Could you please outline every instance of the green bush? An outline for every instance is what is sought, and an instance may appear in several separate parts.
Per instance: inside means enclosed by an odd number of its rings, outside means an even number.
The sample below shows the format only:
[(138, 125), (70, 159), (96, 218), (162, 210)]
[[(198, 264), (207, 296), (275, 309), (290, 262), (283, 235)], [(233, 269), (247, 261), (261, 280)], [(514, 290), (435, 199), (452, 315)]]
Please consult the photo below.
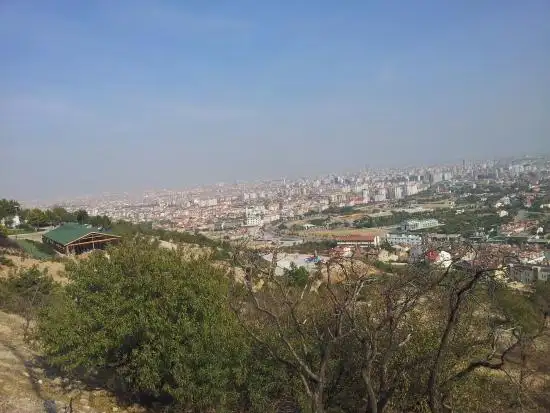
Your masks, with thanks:
[(14, 267), (14, 264), (12, 260), (2, 255), (0, 255), (0, 265), (3, 265), (9, 267)]
[(298, 267), (295, 263), (290, 263), (291, 268), (285, 271), (285, 275), (290, 283), (291, 284), (299, 287), (303, 287), (307, 284), (309, 277), (309, 273), (306, 268), (302, 266)]
[(214, 267), (206, 260), (186, 261), (179, 251), (166, 250), (138, 236), (109, 251), (108, 256), (100, 253), (92, 254), (88, 259), (67, 265), (67, 275), (71, 282), (67, 285), (61, 298), (43, 313), (38, 326), (39, 335), (45, 352), (51, 362), (67, 371), (101, 372), (113, 388), (142, 399), (169, 401), (175, 405), (200, 411), (215, 408), (218, 412), (238, 403), (246, 369), (245, 359), (247, 351), (241, 329), (228, 306), (228, 283), (221, 270)]
[(51, 277), (47, 275), (47, 270), (41, 271), (36, 267), (24, 270), (21, 270), (10, 275), (8, 278), (0, 280), (0, 307), (2, 310), (29, 317), (45, 306), (49, 301), (54, 291), (55, 284)]

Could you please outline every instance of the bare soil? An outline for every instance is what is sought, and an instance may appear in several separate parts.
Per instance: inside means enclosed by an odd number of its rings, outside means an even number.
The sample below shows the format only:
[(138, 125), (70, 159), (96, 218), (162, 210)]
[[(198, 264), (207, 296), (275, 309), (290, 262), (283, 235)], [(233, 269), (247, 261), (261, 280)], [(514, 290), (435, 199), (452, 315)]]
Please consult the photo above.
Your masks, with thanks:
[(39, 354), (32, 346), (23, 340), (23, 330), (24, 320), (18, 316), (0, 312), (0, 413), (62, 413), (66, 412), (79, 413), (100, 413), (104, 412), (135, 413), (145, 413), (144, 409), (137, 406), (126, 407), (119, 405), (114, 397), (104, 390), (98, 389), (91, 389), (77, 381), (71, 381), (67, 378), (58, 375), (52, 370), (44, 366)]

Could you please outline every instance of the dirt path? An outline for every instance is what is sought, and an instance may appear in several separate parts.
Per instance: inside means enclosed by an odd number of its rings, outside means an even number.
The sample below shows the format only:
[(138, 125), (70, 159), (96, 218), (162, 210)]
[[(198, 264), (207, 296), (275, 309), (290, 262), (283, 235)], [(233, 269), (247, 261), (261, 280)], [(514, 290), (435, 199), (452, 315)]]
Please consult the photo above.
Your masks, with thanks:
[(28, 413), (48, 411), (45, 406), (51, 405), (50, 398), (40, 389), (43, 382), (39, 377), (41, 371), (33, 366), (35, 355), (25, 344), (22, 339), (23, 320), (19, 317), (0, 312), (0, 413), (7, 413), (15, 412)]
[[(56, 376), (41, 364), (39, 355), (26, 344), (23, 339), (23, 319), (15, 315), (5, 313), (0, 311), (0, 413), (63, 413), (67, 412), (78, 413), (109, 413), (113, 412), (124, 413), (145, 412), (138, 407), (126, 408), (117, 405), (115, 399), (104, 390), (86, 388), (81, 382), (72, 382), (65, 378)], [(72, 410), (67, 409), (70, 405)]]

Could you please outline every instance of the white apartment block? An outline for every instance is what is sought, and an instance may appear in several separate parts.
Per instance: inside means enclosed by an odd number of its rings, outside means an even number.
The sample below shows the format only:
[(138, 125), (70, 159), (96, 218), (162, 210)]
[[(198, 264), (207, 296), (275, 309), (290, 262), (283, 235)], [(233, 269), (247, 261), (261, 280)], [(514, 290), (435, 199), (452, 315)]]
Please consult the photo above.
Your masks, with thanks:
[(265, 208), (261, 207), (251, 207), (245, 209), (245, 226), (262, 226), (263, 224), (263, 217), (265, 210)]
[(261, 216), (252, 215), (250, 216), (246, 216), (245, 225), (246, 226), (251, 226), (249, 227), (256, 226), (262, 226), (263, 224), (263, 220)]
[(424, 220), (408, 220), (402, 223), (402, 229), (406, 231), (412, 231), (430, 228), (436, 227), (440, 225), (439, 221), (436, 219), (426, 219)]
[(410, 234), (387, 234), (386, 239), (390, 245), (413, 246), (417, 246), (422, 244), (422, 237), (418, 235)]
[(387, 197), (386, 196), (386, 188), (378, 188), (374, 196), (374, 201), (377, 202), (382, 202), (386, 201)]
[(363, 189), (362, 191), (362, 195), (363, 203), (369, 203), (370, 201), (370, 193), (368, 189)]
[(409, 182), (405, 187), (405, 196), (411, 196), (416, 194), (419, 192), (418, 185), (415, 183)]

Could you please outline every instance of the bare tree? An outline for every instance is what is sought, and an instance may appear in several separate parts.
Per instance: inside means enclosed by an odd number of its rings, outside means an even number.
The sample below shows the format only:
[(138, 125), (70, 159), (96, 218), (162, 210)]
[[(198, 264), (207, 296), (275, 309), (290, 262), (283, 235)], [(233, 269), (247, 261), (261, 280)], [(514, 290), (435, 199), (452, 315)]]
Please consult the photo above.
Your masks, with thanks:
[[(489, 254), (474, 246), (464, 246), (442, 267), (422, 264), (412, 265), (399, 274), (372, 271), (372, 263), (353, 259), (333, 259), (319, 267), (318, 274), (324, 274), (324, 281), (315, 291), (311, 285), (320, 283), (315, 278), (303, 289), (294, 288), (284, 277), (276, 276), (277, 250), (273, 251), (273, 262), (262, 265), (247, 262), (237, 252), (234, 264), (246, 268), (246, 282), (235, 290), (234, 309), (246, 331), (277, 360), (287, 366), (299, 376), (313, 412), (324, 412), (335, 398), (332, 393), (345, 384), (362, 396), (363, 406), (356, 404), (353, 408), (369, 413), (382, 413), (386, 411), (411, 411), (427, 409), (435, 413), (453, 411), (453, 396), (461, 384), (481, 369), (505, 371), (511, 353), (528, 351), (530, 345), (546, 328), (545, 318), (539, 313), (529, 313), (528, 317), (535, 326), (528, 331), (514, 313), (526, 309), (512, 308), (499, 294), (508, 289), (493, 276), (509, 257)], [(523, 372), (516, 381), (526, 380)]]

